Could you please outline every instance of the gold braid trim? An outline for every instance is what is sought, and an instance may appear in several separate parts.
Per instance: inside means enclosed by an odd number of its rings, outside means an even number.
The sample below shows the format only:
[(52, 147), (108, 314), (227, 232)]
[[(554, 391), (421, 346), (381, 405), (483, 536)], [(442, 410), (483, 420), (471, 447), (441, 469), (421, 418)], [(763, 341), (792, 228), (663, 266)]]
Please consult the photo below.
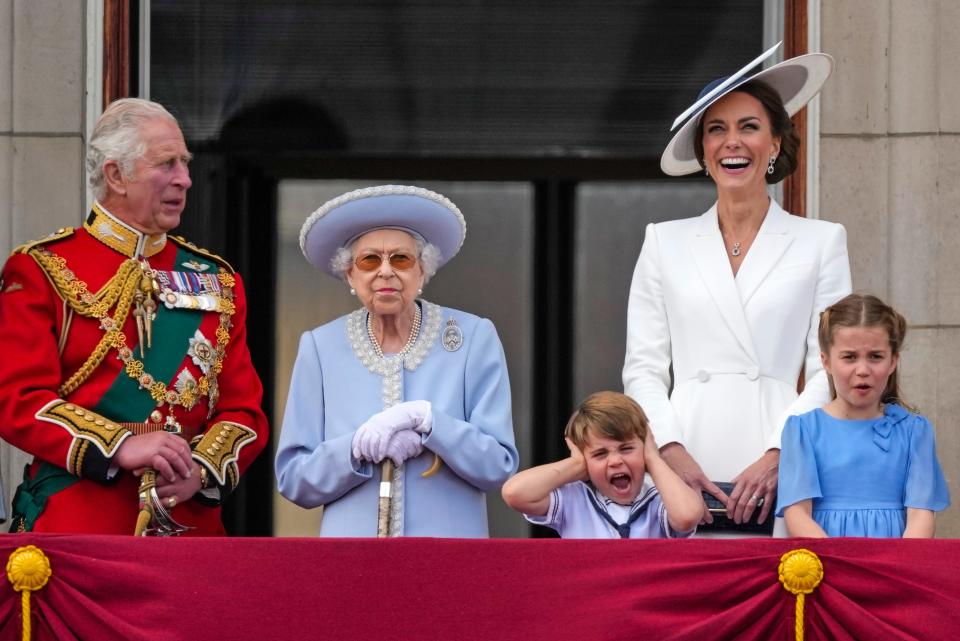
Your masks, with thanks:
[[(140, 283), (141, 273), (138, 261), (132, 259), (123, 262), (117, 272), (96, 295), (90, 293), (85, 282), (78, 279), (68, 267), (64, 259), (43, 248), (29, 252), (49, 277), (61, 297), (73, 311), (83, 316), (101, 319), (107, 315), (109, 310), (115, 307), (113, 318), (114, 327), (122, 328), (130, 312), (134, 296)], [(84, 363), (59, 388), (59, 395), (67, 396), (88, 379), (105, 358), (111, 347), (118, 348), (122, 346), (123, 338), (121, 329), (106, 332)]]
[[(111, 347), (120, 349), (123, 345), (123, 335), (121, 330), (113, 330), (105, 333), (94, 350), (81, 366), (61, 387), (59, 391), (61, 396), (66, 396), (75, 390), (92, 375), (93, 371), (101, 364)], [(117, 327), (122, 327), (125, 322), (130, 310), (133, 297), (136, 287), (135, 282), (129, 292), (125, 290), (114, 316), (114, 321)]]
[[(58, 399), (49, 403), (38, 411), (35, 416), (36, 420), (52, 423), (64, 428), (75, 438), (91, 442), (108, 458), (112, 457), (117, 447), (132, 432), (121, 425), (78, 405)], [(74, 447), (69, 466), (76, 468), (70, 472), (78, 473), (87, 448)]]
[[(159, 408), (165, 403), (170, 406), (180, 405), (191, 409), (198, 399), (192, 390), (187, 391), (185, 398), (175, 389), (168, 390), (166, 383), (157, 380), (145, 370), (143, 362), (134, 358), (122, 329), (137, 295), (143, 288), (143, 283), (152, 271), (138, 260), (130, 259), (123, 262), (117, 272), (96, 295), (90, 293), (85, 282), (78, 279), (68, 267), (64, 259), (44, 248), (28, 252), (39, 264), (60, 296), (71, 309), (80, 315), (98, 319), (105, 334), (80, 368), (62, 384), (59, 390), (60, 396), (66, 397), (88, 379), (102, 362), (111, 348), (116, 349), (128, 376), (137, 381), (141, 389), (146, 389)], [(218, 400), (217, 376), (222, 372), (223, 362), (230, 339), (231, 317), (235, 310), (233, 289), (236, 279), (221, 266), (218, 277), (223, 287), (222, 294), (225, 307), (219, 314), (219, 325), (216, 331), (215, 359), (197, 385), (199, 396), (208, 396), (209, 419)], [(175, 425), (176, 421), (168, 414), (168, 423)], [(108, 315), (110, 308), (115, 308), (113, 318)]]
[(114, 307), (124, 292), (130, 285), (133, 275), (138, 275), (135, 284), (139, 284), (140, 268), (138, 261), (130, 259), (123, 262), (117, 272), (95, 296), (88, 291), (86, 282), (79, 280), (67, 265), (66, 260), (44, 248), (29, 250), (29, 255), (34, 258), (48, 276), (60, 296), (77, 313), (85, 317), (100, 318), (106, 315), (110, 309)]
[(85, 455), (89, 448), (90, 444), (88, 441), (81, 439), (74, 439), (74, 444), (69, 455), (67, 471), (77, 476), (81, 476), (81, 472)]
[(194, 447), (193, 457), (207, 466), (214, 476), (219, 484), (227, 487), (231, 490), (235, 487), (237, 480), (236, 462), (243, 447), (257, 439), (257, 434), (250, 428), (237, 423), (226, 421), (220, 421), (211, 427)]

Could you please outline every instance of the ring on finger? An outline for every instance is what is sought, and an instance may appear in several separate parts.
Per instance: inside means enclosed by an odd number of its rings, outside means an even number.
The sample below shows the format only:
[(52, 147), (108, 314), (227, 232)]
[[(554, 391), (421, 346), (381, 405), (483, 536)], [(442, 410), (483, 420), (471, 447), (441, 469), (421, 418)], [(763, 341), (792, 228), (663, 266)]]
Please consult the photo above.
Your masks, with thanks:
[(748, 503), (757, 503), (760, 498), (758, 495), (753, 495), (749, 497)]
[(756, 505), (757, 507), (761, 507), (764, 503), (765, 501), (765, 497), (761, 497), (757, 500)]
[(169, 509), (173, 509), (177, 503), (177, 500), (175, 496), (169, 496), (167, 500), (167, 504)]

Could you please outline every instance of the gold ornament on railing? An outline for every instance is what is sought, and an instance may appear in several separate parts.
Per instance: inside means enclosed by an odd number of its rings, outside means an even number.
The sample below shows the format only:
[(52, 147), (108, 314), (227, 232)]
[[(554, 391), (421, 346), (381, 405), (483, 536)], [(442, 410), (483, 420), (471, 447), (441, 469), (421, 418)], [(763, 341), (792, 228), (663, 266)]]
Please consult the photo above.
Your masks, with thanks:
[(824, 572), (822, 563), (814, 552), (802, 548), (793, 550), (782, 555), (778, 569), (779, 579), (787, 591), (796, 595), (795, 618), (795, 641), (803, 641), (804, 635), (803, 628), (804, 596), (813, 592), (823, 579)]
[(29, 641), (31, 637), (30, 593), (41, 589), (46, 585), (52, 573), (51, 566), (49, 560), (41, 550), (33, 545), (18, 547), (10, 556), (6, 567), (7, 577), (11, 583), (14, 590), (21, 593), (22, 627), (22, 641)]

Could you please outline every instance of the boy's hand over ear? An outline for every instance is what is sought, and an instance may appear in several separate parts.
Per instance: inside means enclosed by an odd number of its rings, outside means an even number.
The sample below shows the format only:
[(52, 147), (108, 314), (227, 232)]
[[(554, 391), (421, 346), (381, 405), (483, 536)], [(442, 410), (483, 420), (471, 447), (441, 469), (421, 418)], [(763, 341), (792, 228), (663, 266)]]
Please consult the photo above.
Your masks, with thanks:
[(569, 438), (565, 437), (565, 441), (570, 451), (570, 460), (577, 464), (581, 474), (575, 480), (585, 481), (589, 479), (588, 475), (586, 463), (583, 452), (572, 442)]
[(647, 468), (651, 466), (652, 462), (661, 459), (658, 446), (652, 433), (649, 429), (644, 440), (644, 461)]

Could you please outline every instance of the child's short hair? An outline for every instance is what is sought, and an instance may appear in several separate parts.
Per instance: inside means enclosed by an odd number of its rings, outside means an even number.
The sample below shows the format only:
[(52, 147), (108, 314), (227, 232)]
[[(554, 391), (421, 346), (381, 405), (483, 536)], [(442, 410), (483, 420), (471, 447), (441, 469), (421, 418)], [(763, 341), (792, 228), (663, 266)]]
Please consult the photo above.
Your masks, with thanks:
[(645, 441), (649, 424), (643, 409), (631, 398), (621, 393), (606, 391), (591, 394), (579, 405), (570, 418), (565, 429), (565, 434), (578, 448), (583, 449), (590, 433), (619, 441), (625, 441), (635, 437)]

